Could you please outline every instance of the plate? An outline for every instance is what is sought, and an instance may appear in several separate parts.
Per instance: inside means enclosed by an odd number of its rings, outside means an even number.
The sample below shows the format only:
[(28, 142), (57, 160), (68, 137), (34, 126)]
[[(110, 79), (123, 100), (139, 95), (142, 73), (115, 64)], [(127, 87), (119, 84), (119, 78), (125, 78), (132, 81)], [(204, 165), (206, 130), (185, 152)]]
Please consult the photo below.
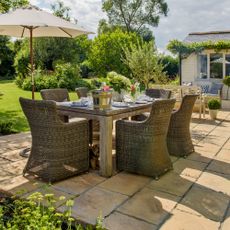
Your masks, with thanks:
[(139, 104), (147, 104), (149, 102), (145, 101), (137, 101), (134, 103)]
[(121, 108), (125, 108), (130, 106), (126, 103), (122, 102), (115, 102), (111, 105), (114, 107)]
[(71, 107), (86, 107), (89, 105), (87, 103), (77, 102), (72, 102)]

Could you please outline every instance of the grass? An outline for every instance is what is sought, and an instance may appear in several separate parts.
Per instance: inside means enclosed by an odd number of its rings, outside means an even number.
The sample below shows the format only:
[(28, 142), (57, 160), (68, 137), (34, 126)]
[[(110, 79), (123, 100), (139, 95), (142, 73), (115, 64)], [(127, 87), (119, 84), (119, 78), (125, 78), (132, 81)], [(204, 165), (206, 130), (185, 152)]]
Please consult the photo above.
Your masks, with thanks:
[[(31, 92), (29, 91), (22, 91), (24, 90), (18, 88), (13, 81), (14, 80), (0, 80), (0, 92), (3, 93), (3, 96), (0, 96), (0, 122), (11, 121), (13, 122), (13, 128), (15, 132), (22, 132), (29, 131), (29, 127), (26, 119), (21, 109), (21, 107), (19, 103), (19, 97), (30, 98), (31, 98)], [(71, 92), (70, 95), (71, 100), (76, 100), (77, 98), (76, 94), (73, 92)], [(41, 100), (40, 93), (36, 92), (35, 95), (35, 99), (37, 100)]]

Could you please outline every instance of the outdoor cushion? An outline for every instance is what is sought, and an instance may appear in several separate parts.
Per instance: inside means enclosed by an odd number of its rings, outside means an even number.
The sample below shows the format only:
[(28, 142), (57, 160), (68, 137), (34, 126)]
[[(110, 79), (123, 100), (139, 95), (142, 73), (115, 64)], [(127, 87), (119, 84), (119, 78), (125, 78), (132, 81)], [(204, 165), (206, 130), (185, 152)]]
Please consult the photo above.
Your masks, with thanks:
[(214, 94), (218, 94), (218, 91), (222, 89), (223, 85), (222, 83), (212, 83), (210, 91), (207, 93)]
[(204, 93), (208, 93), (209, 91), (209, 85), (200, 85), (201, 89), (201, 92)]

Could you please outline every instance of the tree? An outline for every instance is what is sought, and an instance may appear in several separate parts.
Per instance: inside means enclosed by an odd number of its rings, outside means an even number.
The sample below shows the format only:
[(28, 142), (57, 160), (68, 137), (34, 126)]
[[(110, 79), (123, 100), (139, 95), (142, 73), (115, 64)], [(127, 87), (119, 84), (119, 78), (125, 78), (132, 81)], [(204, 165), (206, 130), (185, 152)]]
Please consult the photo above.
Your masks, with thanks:
[(125, 48), (124, 51), (124, 56), (123, 60), (126, 65), (128, 66), (131, 71), (133, 76), (136, 80), (144, 85), (146, 89), (149, 88), (149, 84), (152, 80), (155, 83), (164, 83), (166, 80), (166, 76), (164, 72), (164, 67), (160, 61), (160, 59), (157, 53), (155, 46), (153, 42), (145, 43), (147, 42), (140, 42), (136, 45), (132, 45), (131, 48)]
[(145, 26), (158, 26), (161, 15), (167, 16), (168, 6), (165, 0), (103, 0), (102, 10), (106, 12), (109, 19), (109, 24), (113, 25), (117, 25), (124, 26), (128, 32), (135, 31), (139, 33), (141, 29)]
[[(14, 56), (15, 54), (12, 46), (13, 46), (8, 36), (0, 36), (0, 76), (3, 77), (11, 77), (14, 75), (15, 71), (14, 67), (13, 66), (14, 60)], [(12, 9), (13, 8), (21, 7), (26, 5), (30, 3), (29, 2), (28, 0), (1, 0), (0, 3), (0, 13), (5, 13)]]
[(87, 36), (83, 35), (73, 39), (74, 38), (39, 38), (35, 39), (34, 45), (35, 53), (35, 61), (36, 65), (40, 66), (42, 69), (53, 70), (56, 61), (68, 62), (77, 64), (82, 62), (85, 60), (90, 48), (91, 44), (91, 40), (88, 39)]
[(114, 31), (102, 34), (95, 38), (92, 44), (91, 49), (89, 53), (88, 60), (89, 66), (94, 70), (96, 75), (102, 76), (106, 76), (107, 72), (114, 71), (118, 73), (126, 76), (130, 76), (130, 71), (127, 66), (123, 63), (121, 59), (123, 51), (124, 46), (130, 47), (132, 43), (137, 43), (139, 36), (135, 33), (128, 33), (118, 29)]
[(0, 13), (5, 13), (9, 11), (10, 9), (15, 8), (16, 8), (28, 5), (29, 3), (29, 1), (27, 0), (1, 0), (0, 3)]
[(5, 36), (0, 36), (0, 76), (6, 78), (4, 77), (10, 78), (13, 76), (15, 71), (13, 66), (14, 54), (14, 53), (11, 41), (10, 41), (9, 37)]
[(173, 57), (169, 55), (162, 55), (160, 58), (162, 65), (163, 63), (164, 69), (164, 70), (166, 74), (169, 78), (174, 79), (179, 73), (179, 62), (178, 57)]
[[(127, 32), (126, 27), (119, 25), (112, 25), (108, 23), (107, 22), (105, 19), (101, 19), (99, 22), (98, 27), (98, 34), (106, 33), (110, 32), (110, 33), (118, 29), (122, 30), (123, 32)], [(150, 32), (150, 29), (144, 26), (138, 31), (139, 32), (135, 31), (133, 32), (137, 32), (140, 37), (142, 37), (143, 40), (147, 42), (155, 40), (154, 36), (153, 35), (151, 30)]]
[[(37, 38), (34, 39), (34, 60), (36, 67), (40, 67), (43, 70), (53, 70), (57, 62), (63, 62), (63, 63), (67, 62), (75, 64), (81, 63), (85, 60), (91, 44), (91, 40), (90, 40), (84, 35), (74, 38), (61, 38), (57, 37)], [(16, 64), (17, 73), (24, 77), (25, 77), (27, 73), (26, 69), (28, 68), (28, 64), (30, 64), (25, 61), (29, 60), (29, 53), (27, 53), (28, 41), (27, 39), (24, 39), (22, 46), (18, 48), (18, 53), (16, 59), (15, 66)], [(57, 16), (65, 19), (70, 20), (69, 14), (70, 12), (70, 8), (65, 6), (63, 2), (59, 1), (51, 6), (53, 10), (53, 14)], [(19, 67), (22, 66), (23, 68)]]
[(51, 4), (51, 7), (54, 15), (58, 17), (62, 18), (68, 21), (70, 21), (70, 10), (71, 10), (70, 8), (65, 6), (64, 3), (65, 2), (63, 2), (59, 0), (60, 1), (55, 2), (57, 3)]

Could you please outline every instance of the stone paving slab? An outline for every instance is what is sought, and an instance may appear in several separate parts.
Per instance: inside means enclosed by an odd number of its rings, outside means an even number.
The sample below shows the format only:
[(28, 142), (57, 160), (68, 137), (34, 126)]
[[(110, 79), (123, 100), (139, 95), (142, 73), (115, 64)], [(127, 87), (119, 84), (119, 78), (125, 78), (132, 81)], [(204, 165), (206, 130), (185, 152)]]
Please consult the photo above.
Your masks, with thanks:
[(180, 196), (180, 197), (184, 195), (186, 191), (190, 188), (195, 180), (196, 179), (189, 177), (191, 178), (185, 177), (187, 176), (180, 175), (174, 172), (172, 172), (164, 175), (158, 180), (153, 180), (147, 187), (152, 189), (164, 192), (169, 193), (176, 196)]
[(95, 173), (90, 173), (77, 177), (75, 177), (59, 182), (51, 186), (56, 189), (70, 194), (77, 195), (78, 195), (88, 190), (98, 184), (106, 180), (105, 178), (100, 176)]
[(145, 188), (136, 194), (120, 207), (118, 209), (119, 212), (138, 218), (147, 222), (150, 223), (157, 225), (161, 224), (164, 220), (166, 218), (170, 215), (170, 211), (174, 208), (179, 199), (178, 197), (162, 192), (154, 190), (147, 188)]
[[(87, 223), (93, 224), (94, 225), (95, 224), (98, 217), (100, 216), (104, 217), (109, 215), (112, 211), (122, 204), (124, 201), (128, 199), (128, 196), (127, 196), (113, 192), (97, 187), (95, 187), (78, 197), (74, 199), (74, 205), (72, 208), (72, 213), (75, 218)], [(58, 208), (58, 211), (66, 211), (65, 207), (61, 206), (63, 207)]]
[[(226, 174), (230, 176), (230, 161), (226, 160), (222, 160), (218, 158), (214, 158), (214, 159), (209, 165), (207, 168), (207, 171), (213, 171), (219, 173)], [(230, 152), (229, 153), (230, 155)]]
[(196, 184), (198, 184), (211, 189), (218, 192), (222, 192), (224, 194), (228, 194), (226, 195), (230, 196), (230, 177), (229, 175), (221, 174), (214, 172), (213, 172), (206, 171), (202, 173), (201, 177), (197, 180)]
[(173, 167), (174, 171), (180, 175), (182, 175), (190, 177), (195, 178), (195, 179), (199, 177), (204, 169), (206, 168), (207, 164), (202, 162), (193, 161), (186, 159), (180, 158), (182, 159), (180, 159), (174, 163)]
[(230, 228), (230, 207), (229, 207), (227, 212), (226, 215), (225, 219), (221, 225), (221, 228), (219, 229), (224, 230), (229, 230)]
[(157, 181), (152, 178), (125, 173), (119, 173), (111, 178), (104, 178), (98, 175), (98, 171), (90, 171), (89, 173), (67, 179), (49, 186), (41, 181), (31, 176), (23, 177), (22, 172), (27, 159), (21, 158), (18, 154), (21, 148), (30, 145), (31, 137), (30, 133), (25, 133), (0, 137), (0, 190), (4, 190), (14, 194), (26, 197), (34, 192), (50, 193), (54, 193), (56, 197), (61, 196), (66, 196), (65, 200), (59, 201), (56, 205), (59, 211), (63, 211), (66, 209), (64, 204), (67, 199), (74, 199), (75, 203), (73, 209), (73, 217), (83, 222), (94, 224), (100, 214), (104, 219), (104, 226), (111, 230), (134, 229), (141, 230), (156, 229), (195, 230), (205, 230), (230, 229), (230, 208), (229, 204), (230, 190), (230, 177), (229, 173), (230, 155), (230, 112), (222, 111), (218, 114), (219, 119), (215, 121), (210, 120), (208, 113), (205, 119), (199, 119), (197, 114), (193, 114), (191, 129), (196, 152), (190, 155), (185, 159), (172, 156), (170, 157), (175, 168), (164, 175)]
[(223, 149), (225, 149), (230, 150), (230, 138), (225, 144), (223, 147)]
[(114, 212), (107, 218), (105, 218), (104, 223), (104, 227), (111, 230), (135, 230), (133, 229), (140, 230), (156, 230), (157, 228), (157, 226), (150, 224), (138, 219), (128, 216), (118, 212)]
[(199, 151), (195, 151), (194, 153), (189, 155), (187, 158), (189, 160), (197, 161), (200, 162), (207, 163), (207, 164), (212, 160), (215, 155), (215, 153), (210, 153)]
[(105, 189), (123, 194), (129, 196), (133, 195), (135, 193), (152, 180), (150, 177), (147, 177), (136, 175), (125, 173), (120, 173), (100, 184), (99, 187), (101, 187)]
[(210, 220), (207, 218), (197, 216), (189, 213), (183, 212), (179, 210), (174, 210), (172, 213), (171, 217), (158, 229), (163, 230), (195, 230), (218, 230), (220, 224), (217, 222)]
[(230, 160), (230, 148), (228, 149), (224, 147), (226, 146), (224, 146), (217, 155), (215, 159), (225, 161), (225, 160), (229, 162)]
[(229, 199), (229, 197), (227, 196), (202, 186), (194, 185), (191, 189), (182, 200), (181, 203), (183, 205), (178, 205), (177, 208), (178, 209), (197, 215), (201, 215), (211, 220), (218, 222), (222, 221), (224, 217), (226, 211), (228, 207)]

